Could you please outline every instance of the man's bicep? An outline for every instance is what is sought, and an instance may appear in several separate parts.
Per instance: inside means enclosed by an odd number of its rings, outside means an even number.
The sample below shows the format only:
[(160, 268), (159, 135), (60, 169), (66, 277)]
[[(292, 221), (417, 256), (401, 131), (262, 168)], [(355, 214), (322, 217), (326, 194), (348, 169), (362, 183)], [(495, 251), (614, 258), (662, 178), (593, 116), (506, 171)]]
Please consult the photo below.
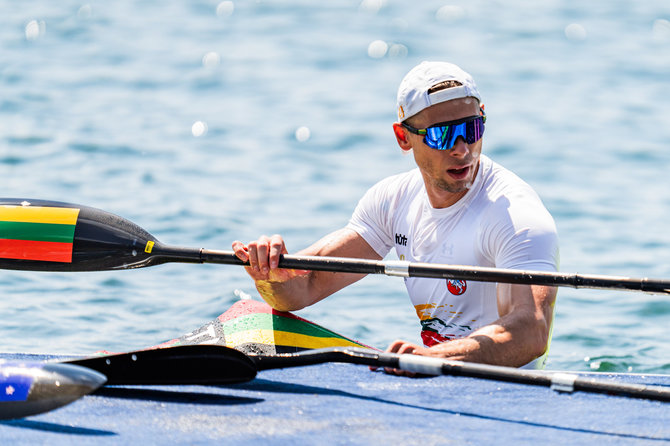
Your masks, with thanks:
[(326, 236), (311, 246), (304, 250), (300, 251), (301, 255), (329, 256), (334, 257), (345, 257), (381, 260), (381, 256), (366, 242), (364, 238), (355, 231), (349, 228), (343, 228)]
[(538, 285), (512, 284), (506, 284), (500, 283), (497, 288), (497, 296), (498, 312), (501, 317), (506, 315), (513, 311), (522, 311), (534, 313), (536, 318), (545, 318), (550, 317), (552, 313), (556, 295), (556, 288), (548, 286)]

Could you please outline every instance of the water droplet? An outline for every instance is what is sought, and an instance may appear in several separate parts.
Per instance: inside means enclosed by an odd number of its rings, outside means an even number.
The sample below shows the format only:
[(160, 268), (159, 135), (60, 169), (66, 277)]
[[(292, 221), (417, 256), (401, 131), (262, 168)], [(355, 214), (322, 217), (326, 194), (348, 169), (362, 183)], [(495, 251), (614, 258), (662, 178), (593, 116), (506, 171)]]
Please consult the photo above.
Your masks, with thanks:
[(208, 52), (203, 56), (202, 61), (203, 66), (207, 68), (213, 68), (217, 67), (220, 63), (221, 59), (219, 54), (216, 52)]
[(454, 23), (461, 20), (465, 17), (466, 13), (462, 7), (455, 5), (445, 5), (440, 8), (436, 13), (436, 19), (441, 22), (446, 23)]
[(311, 132), (309, 128), (304, 126), (300, 126), (295, 132), (295, 138), (300, 142), (305, 142), (310, 138), (311, 134)]
[(392, 58), (403, 58), (407, 56), (408, 54), (408, 49), (405, 45), (396, 43), (391, 45), (388, 51), (388, 56)]
[(586, 29), (582, 25), (578, 24), (571, 24), (566, 27), (564, 32), (567, 38), (572, 41), (582, 41), (586, 39), (587, 35)]
[(208, 129), (208, 128), (206, 123), (202, 121), (196, 121), (192, 126), (191, 130), (194, 137), (199, 137), (203, 136), (207, 133)]
[(216, 11), (217, 16), (222, 17), (228, 17), (232, 15), (234, 11), (234, 3), (231, 1), (223, 1), (218, 4)]
[(379, 12), (379, 10), (386, 4), (385, 0), (362, 0), (359, 6), (359, 10), (362, 11), (371, 13), (375, 14)]
[(234, 293), (239, 299), (244, 300), (248, 300), (252, 298), (253, 297), (249, 294), (239, 289), (235, 289), (234, 292)]
[(368, 49), (368, 56), (376, 59), (383, 58), (386, 54), (388, 50), (388, 44), (381, 40), (375, 40), (369, 44)]
[(36, 40), (40, 37), (45, 34), (46, 30), (46, 25), (44, 21), (31, 20), (25, 27), (25, 36), (27, 40), (32, 41)]
[(660, 41), (666, 41), (664, 42), (670, 41), (670, 21), (663, 19), (656, 19), (652, 27), (652, 35), (655, 41)]
[(92, 8), (90, 4), (83, 4), (79, 9), (77, 13), (77, 17), (82, 20), (85, 20), (90, 18), (92, 14)]

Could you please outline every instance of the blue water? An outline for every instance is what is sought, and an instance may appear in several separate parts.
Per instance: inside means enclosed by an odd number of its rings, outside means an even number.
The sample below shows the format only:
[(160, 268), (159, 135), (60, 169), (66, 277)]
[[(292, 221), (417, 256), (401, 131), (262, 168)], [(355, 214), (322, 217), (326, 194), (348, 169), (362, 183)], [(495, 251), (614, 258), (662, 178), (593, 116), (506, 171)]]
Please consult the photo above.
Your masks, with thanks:
[[(550, 1), (529, 5), (521, 1), (334, 1), (137, 2), (1, 1), (0, 8), (0, 181), (3, 196), (60, 200), (101, 208), (134, 221), (166, 243), (228, 250), (233, 239), (250, 240), (261, 234), (282, 233), (293, 251), (344, 225), (361, 194), (380, 178), (412, 168), (413, 158), (401, 155), (392, 135), (397, 83), (421, 59), (454, 61), (476, 76), (489, 116), (484, 152), (534, 185), (555, 218), (561, 237), (561, 271), (613, 275), (670, 278), (670, 121), (670, 3), (665, 0), (589, 2)], [(138, 270), (94, 273), (45, 273), (10, 271), (0, 272), (0, 351), (72, 353), (139, 348), (181, 335), (217, 316), (240, 296), (256, 296), (254, 286), (240, 267), (172, 264)], [(559, 293), (549, 368), (670, 373), (670, 297), (619, 291), (563, 289)], [(399, 337), (418, 342), (418, 323), (400, 279), (373, 276), (298, 314), (380, 348)]]

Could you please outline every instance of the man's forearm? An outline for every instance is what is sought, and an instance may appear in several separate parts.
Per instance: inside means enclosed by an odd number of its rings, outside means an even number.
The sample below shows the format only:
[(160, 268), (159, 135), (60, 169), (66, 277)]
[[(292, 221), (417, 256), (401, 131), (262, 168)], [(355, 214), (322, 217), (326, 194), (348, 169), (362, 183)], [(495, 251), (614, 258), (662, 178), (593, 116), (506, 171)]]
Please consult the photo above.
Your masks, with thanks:
[(493, 324), (480, 328), (465, 338), (446, 342), (429, 348), (429, 355), (464, 361), (518, 367), (525, 365), (543, 354), (547, 348), (548, 335), (539, 323), (537, 327), (507, 328), (503, 325)]
[(263, 299), (273, 308), (279, 311), (295, 311), (306, 307), (314, 303), (314, 299), (310, 296), (309, 283), (309, 273), (302, 275), (297, 275), (288, 280), (283, 281), (261, 280), (255, 281), (256, 288)]

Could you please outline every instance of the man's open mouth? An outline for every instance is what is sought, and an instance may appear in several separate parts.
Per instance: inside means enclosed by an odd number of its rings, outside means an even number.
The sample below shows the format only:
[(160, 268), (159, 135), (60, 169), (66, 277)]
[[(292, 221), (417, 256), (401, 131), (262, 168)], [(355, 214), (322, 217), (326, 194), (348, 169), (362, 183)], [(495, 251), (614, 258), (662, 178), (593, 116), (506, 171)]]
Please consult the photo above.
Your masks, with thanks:
[(459, 179), (466, 176), (469, 172), (470, 166), (465, 166), (465, 167), (453, 169), (449, 169), (447, 172), (453, 177)]

